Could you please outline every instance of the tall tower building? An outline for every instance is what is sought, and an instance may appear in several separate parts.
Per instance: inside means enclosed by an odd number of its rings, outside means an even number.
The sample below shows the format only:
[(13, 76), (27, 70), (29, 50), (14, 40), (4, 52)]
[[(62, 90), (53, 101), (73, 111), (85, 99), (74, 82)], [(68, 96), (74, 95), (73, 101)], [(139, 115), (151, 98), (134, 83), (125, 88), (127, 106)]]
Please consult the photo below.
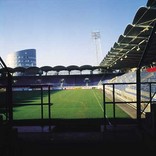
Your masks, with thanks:
[(7, 66), (12, 68), (19, 67), (23, 67), (27, 68), (28, 67), (32, 67), (36, 66), (36, 50), (34, 49), (27, 49), (19, 51), (12, 53), (8, 54), (6, 60), (6, 62)]

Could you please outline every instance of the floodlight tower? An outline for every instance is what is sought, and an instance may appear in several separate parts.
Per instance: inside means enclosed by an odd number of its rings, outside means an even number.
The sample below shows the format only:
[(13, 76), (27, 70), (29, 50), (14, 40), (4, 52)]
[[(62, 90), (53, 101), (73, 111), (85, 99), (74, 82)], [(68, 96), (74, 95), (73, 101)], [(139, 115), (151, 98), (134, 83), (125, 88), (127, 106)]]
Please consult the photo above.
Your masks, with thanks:
[(99, 31), (95, 32), (92, 32), (92, 36), (94, 40), (96, 49), (96, 62), (98, 66), (99, 64), (99, 55), (103, 56), (102, 55), (102, 51), (101, 44), (101, 36)]

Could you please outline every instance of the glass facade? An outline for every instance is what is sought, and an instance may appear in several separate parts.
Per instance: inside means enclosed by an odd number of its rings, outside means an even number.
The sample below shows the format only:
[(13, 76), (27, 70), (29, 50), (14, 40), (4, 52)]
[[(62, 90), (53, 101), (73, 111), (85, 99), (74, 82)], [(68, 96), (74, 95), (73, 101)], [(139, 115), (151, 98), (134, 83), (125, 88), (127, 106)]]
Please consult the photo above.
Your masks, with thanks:
[(26, 49), (24, 50), (18, 51), (14, 53), (12, 53), (8, 55), (6, 60), (7, 66), (12, 68), (19, 67), (23, 67), (27, 68), (28, 67), (32, 67), (36, 66), (36, 50), (34, 49)]

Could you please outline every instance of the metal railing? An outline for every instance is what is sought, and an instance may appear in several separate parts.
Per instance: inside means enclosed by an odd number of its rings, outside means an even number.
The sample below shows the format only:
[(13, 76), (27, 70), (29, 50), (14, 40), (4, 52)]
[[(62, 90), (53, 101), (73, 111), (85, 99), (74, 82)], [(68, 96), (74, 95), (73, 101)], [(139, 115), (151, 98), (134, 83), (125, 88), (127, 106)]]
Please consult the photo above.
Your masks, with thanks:
[[(137, 98), (137, 83), (103, 83), (103, 100), (104, 118), (104, 123), (107, 124), (106, 120), (110, 120), (107, 116), (107, 109), (106, 105), (108, 104), (112, 104), (113, 106), (113, 110), (112, 108), (113, 114), (113, 119), (116, 119), (116, 104), (122, 104), (127, 105), (133, 107), (134, 110), (136, 115), (135, 119), (137, 120), (137, 112), (138, 114), (137, 102), (138, 96)], [(145, 85), (148, 86), (148, 92), (146, 92), (146, 98), (143, 94), (139, 95), (142, 97), (139, 97), (141, 99), (140, 104), (140, 106), (141, 110), (139, 110), (140, 116), (144, 113), (145, 115), (147, 107), (149, 107), (149, 111), (151, 106), (154, 95), (155, 97), (156, 92), (152, 93), (152, 88), (153, 84), (155, 87), (156, 82), (141, 82), (140, 86), (141, 85)], [(128, 86), (133, 86), (134, 93), (133, 94), (133, 99), (130, 99), (124, 98), (124, 94), (126, 91), (127, 90), (122, 90), (123, 86), (127, 86), (124, 88), (130, 87)], [(106, 99), (108, 96), (109, 94), (110, 100), (111, 101), (107, 101)], [(117, 94), (119, 90), (121, 91), (119, 97), (119, 94)], [(131, 95), (133, 93), (128, 93), (128, 92), (125, 94), (129, 95), (127, 94)], [(120, 87), (122, 88), (121, 90), (117, 88), (121, 88)]]

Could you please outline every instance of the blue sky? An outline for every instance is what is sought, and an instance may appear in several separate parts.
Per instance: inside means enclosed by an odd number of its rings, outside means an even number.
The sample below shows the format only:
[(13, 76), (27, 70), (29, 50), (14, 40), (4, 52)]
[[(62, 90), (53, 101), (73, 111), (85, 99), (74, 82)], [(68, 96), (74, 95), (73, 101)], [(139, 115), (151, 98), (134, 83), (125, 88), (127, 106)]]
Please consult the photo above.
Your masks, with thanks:
[(96, 46), (92, 34), (94, 32), (100, 32), (100, 39), (98, 45), (99, 47), (101, 43), (102, 52), (98, 52), (99, 63), (118, 39), (121, 34), (123, 34), (125, 29), (128, 24), (131, 24), (138, 9), (143, 6), (146, 6), (147, 0), (0, 0), (0, 55), (4, 61), (7, 55), (12, 52), (27, 49), (36, 49), (37, 55), (37, 67), (47, 66), (65, 65), (63, 66), (76, 65), (80, 66), (86, 64), (93, 65), (97, 65), (96, 50)]

